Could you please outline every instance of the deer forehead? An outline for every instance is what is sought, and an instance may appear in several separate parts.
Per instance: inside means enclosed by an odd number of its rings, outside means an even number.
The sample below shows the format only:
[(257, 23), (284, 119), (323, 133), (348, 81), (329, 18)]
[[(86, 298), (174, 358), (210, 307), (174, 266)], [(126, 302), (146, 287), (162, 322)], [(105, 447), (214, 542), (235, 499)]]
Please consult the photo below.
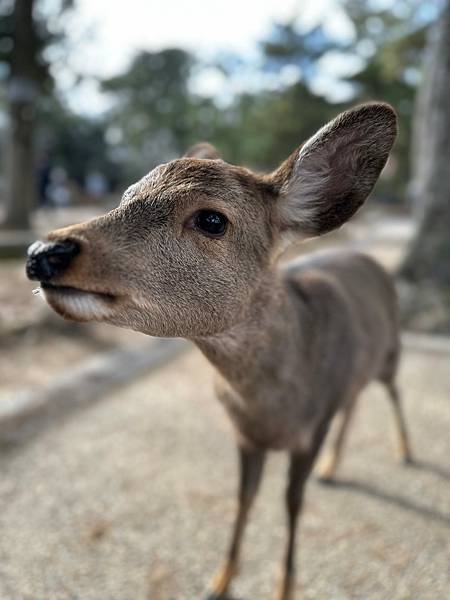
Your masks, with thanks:
[(153, 210), (162, 205), (169, 206), (174, 210), (183, 209), (188, 205), (193, 204), (200, 208), (203, 201), (205, 208), (215, 208), (238, 214), (258, 203), (260, 199), (259, 189), (254, 177), (250, 172), (245, 169), (230, 165), (221, 160), (189, 159), (185, 158), (175, 160), (157, 167), (139, 181), (128, 188), (122, 198), (121, 205), (145, 201)]

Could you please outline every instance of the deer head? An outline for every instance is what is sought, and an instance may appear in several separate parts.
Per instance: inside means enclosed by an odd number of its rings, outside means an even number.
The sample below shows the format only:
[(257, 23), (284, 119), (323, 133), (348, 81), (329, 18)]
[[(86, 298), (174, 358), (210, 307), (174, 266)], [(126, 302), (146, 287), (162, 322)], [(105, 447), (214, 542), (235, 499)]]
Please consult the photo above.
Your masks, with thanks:
[(338, 116), (298, 149), (272, 174), (260, 175), (220, 160), (216, 150), (208, 145), (197, 145), (182, 158), (159, 166), (126, 190), (118, 207), (100, 218), (52, 232), (42, 241), (30, 246), (27, 267), (28, 278), (39, 281), (46, 300), (55, 311), (67, 318), (78, 321), (103, 321), (158, 336), (179, 336), (193, 338), (222, 332), (247, 316), (256, 290), (273, 272), (274, 258), (283, 242), (297, 235), (305, 237), (320, 235), (340, 226), (356, 212), (371, 191), (386, 161), (396, 135), (396, 116), (387, 104), (374, 103), (357, 107)]

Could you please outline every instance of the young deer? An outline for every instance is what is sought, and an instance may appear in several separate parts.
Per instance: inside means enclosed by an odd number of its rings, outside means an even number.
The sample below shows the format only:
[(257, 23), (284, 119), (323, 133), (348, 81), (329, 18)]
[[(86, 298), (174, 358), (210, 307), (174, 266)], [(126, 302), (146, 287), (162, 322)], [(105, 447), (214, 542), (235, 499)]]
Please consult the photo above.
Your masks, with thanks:
[(369, 257), (348, 251), (317, 253), (277, 269), (276, 259), (288, 239), (317, 236), (339, 227), (352, 216), (368, 196), (384, 166), (396, 135), (396, 115), (390, 106), (373, 102), (343, 113), (319, 131), (270, 175), (258, 175), (220, 160), (213, 146), (197, 144), (185, 157), (159, 166), (125, 192), (119, 207), (99, 218), (52, 232), (45, 242), (37, 242), (30, 247), (27, 268), (28, 277), (40, 281), (45, 300), (63, 317), (78, 321), (103, 321), (156, 336), (184, 337), (193, 341), (217, 369), (217, 392), (235, 427), (240, 458), (239, 507), (227, 559), (215, 582), (210, 599), (224, 599), (235, 571), (244, 528), (261, 480), (267, 450), (286, 450), (291, 457), (286, 497), (289, 530), (281, 583), (276, 597), (281, 600), (293, 599), (295, 537), (305, 484), (333, 417), (338, 412), (343, 421), (322, 475), (329, 480), (334, 475), (348, 422), (359, 392), (374, 378), (385, 384), (393, 404), (403, 460), (410, 460), (407, 436), (395, 380), (399, 351), (399, 333), (394, 288), (388, 275)]

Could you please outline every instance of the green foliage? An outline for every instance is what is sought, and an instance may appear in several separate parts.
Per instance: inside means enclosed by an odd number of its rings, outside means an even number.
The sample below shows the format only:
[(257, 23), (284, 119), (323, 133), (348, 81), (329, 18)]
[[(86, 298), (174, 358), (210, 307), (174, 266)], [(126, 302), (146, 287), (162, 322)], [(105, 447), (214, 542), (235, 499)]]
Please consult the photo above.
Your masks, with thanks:
[(346, 78), (355, 86), (355, 101), (382, 100), (390, 103), (396, 109), (399, 119), (399, 134), (393, 153), (396, 163), (396, 169), (392, 180), (380, 184), (378, 188), (379, 192), (392, 200), (404, 199), (406, 186), (409, 180), (410, 154), (413, 108), (416, 89), (420, 79), (420, 71), (429, 20), (435, 16), (434, 12), (424, 15), (422, 11), (424, 3), (417, 0), (401, 0), (383, 9), (374, 9), (371, 2), (364, 3), (354, 0), (344, 0), (343, 5), (354, 26), (355, 32), (353, 51), (363, 48), (369, 48), (363, 69), (353, 76)]
[(69, 110), (55, 98), (50, 98), (40, 103), (38, 111), (38, 120), (39, 124), (38, 135), (41, 156), (45, 154), (52, 167), (63, 167), (70, 179), (82, 187), (88, 174), (93, 171), (98, 171), (104, 174), (112, 188), (121, 181), (121, 166), (112, 156), (105, 138), (106, 122), (102, 119), (91, 119), (75, 114)]
[[(127, 176), (131, 178), (140, 175), (159, 162), (181, 155), (189, 145), (203, 139), (209, 139), (221, 149), (225, 158), (231, 162), (248, 164), (260, 168), (270, 168), (283, 160), (289, 153), (333, 115), (336, 109), (310, 91), (306, 83), (299, 82), (270, 91), (263, 86), (252, 93), (237, 94), (226, 107), (219, 107), (213, 99), (198, 96), (191, 89), (190, 83), (196, 63), (194, 57), (179, 49), (171, 49), (153, 53), (145, 52), (137, 56), (127, 72), (103, 82), (103, 89), (115, 97), (116, 103), (108, 118), (121, 141), (118, 145), (123, 148)], [(268, 58), (262, 68), (261, 78), (268, 72), (276, 73), (292, 55), (300, 56), (305, 71), (307, 62), (312, 68), (318, 57), (329, 49), (331, 42), (325, 38), (321, 29), (301, 35), (295, 32), (293, 26), (277, 27), (276, 43), (269, 40), (261, 45)], [(239, 60), (217, 65), (231, 78), (242, 66)], [(289, 46), (283, 50), (282, 42), (287, 35)], [(311, 56), (306, 55), (304, 47), (311, 47)]]
[(141, 175), (154, 164), (175, 157), (190, 143), (194, 122), (200, 115), (201, 103), (197, 103), (191, 96), (188, 89), (188, 84), (194, 61), (193, 57), (181, 49), (168, 49), (157, 52), (143, 52), (136, 56), (127, 72), (103, 82), (103, 89), (115, 97), (115, 105), (108, 117), (109, 122), (123, 142), (125, 162), (128, 168), (127, 173), (131, 176)]
[(234, 121), (216, 130), (216, 135), (227, 159), (238, 164), (248, 164), (256, 168), (267, 169), (275, 167), (297, 147), (323, 125), (324, 121), (334, 116), (336, 109), (321, 99), (314, 96), (305, 85), (299, 82), (287, 88), (271, 92), (267, 91), (254, 95), (243, 95), (238, 97), (229, 111), (234, 113)]
[(263, 67), (266, 71), (279, 73), (281, 69), (287, 65), (292, 65), (298, 68), (304, 81), (309, 82), (317, 72), (319, 60), (330, 51), (338, 49), (345, 50), (348, 46), (342, 42), (329, 37), (322, 25), (318, 25), (307, 31), (299, 31), (293, 22), (275, 23), (272, 28), (269, 37), (260, 44), (264, 59)]

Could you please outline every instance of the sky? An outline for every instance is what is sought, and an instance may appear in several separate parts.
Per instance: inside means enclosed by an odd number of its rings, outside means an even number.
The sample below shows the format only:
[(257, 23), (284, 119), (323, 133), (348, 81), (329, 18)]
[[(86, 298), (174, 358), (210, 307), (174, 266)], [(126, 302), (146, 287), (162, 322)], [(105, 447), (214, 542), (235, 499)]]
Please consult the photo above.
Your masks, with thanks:
[[(209, 55), (219, 49), (226, 49), (245, 54), (252, 51), (257, 41), (263, 37), (274, 20), (284, 21), (299, 16), (305, 25), (311, 25), (322, 19), (328, 20), (328, 27), (338, 31), (347, 25), (339, 16), (336, 0), (240, 0), (213, 1), (203, 0), (126, 0), (126, 3), (107, 0), (77, 0), (72, 26), (75, 35), (91, 28), (93, 34), (92, 47), (102, 48), (101, 65), (83, 64), (85, 68), (100, 68), (105, 74), (111, 74), (124, 67), (136, 51), (143, 48), (153, 50), (170, 46), (178, 46)], [(93, 58), (89, 42), (85, 53)], [(85, 52), (79, 59), (84, 63)], [(125, 4), (128, 10), (123, 10)]]
[[(54, 16), (55, 29), (66, 32), (68, 50), (54, 62), (53, 72), (58, 86), (71, 108), (76, 112), (89, 115), (99, 114), (111, 105), (113, 99), (100, 92), (98, 78), (107, 78), (124, 71), (136, 53), (143, 50), (154, 51), (169, 47), (180, 47), (195, 53), (204, 62), (213, 61), (218, 52), (235, 53), (254, 65), (258, 58), (258, 41), (266, 37), (273, 23), (295, 20), (299, 28), (309, 29), (320, 22), (331, 37), (347, 40), (353, 36), (353, 27), (340, 7), (340, 0), (79, 0), (75, 0), (73, 11), (66, 11), (62, 17)], [(350, 85), (341, 81), (342, 77), (351, 75), (361, 68), (363, 58), (355, 56), (341, 56), (336, 53), (325, 56), (319, 64), (318, 74), (311, 84), (312, 91), (334, 102), (349, 100), (352, 93)], [(250, 87), (256, 83), (250, 70), (239, 72), (232, 81), (226, 80), (217, 69), (204, 69), (191, 83), (192, 91), (219, 99), (247, 90), (256, 91)], [(417, 1), (425, 21), (434, 15), (442, 0)], [(370, 0), (379, 8), (388, 7), (402, 11), (402, 3), (395, 0)], [(54, 9), (61, 0), (43, 0), (46, 16), (58, 13)], [(292, 70), (281, 75), (286, 77), (285, 83), (292, 83)], [(82, 83), (77, 82), (76, 74), (83, 76)]]
[[(308, 27), (322, 20), (329, 32), (338, 37), (351, 35), (348, 22), (337, 7), (337, 0), (234, 0), (219, 1), (195, 0), (127, 0), (123, 3), (109, 0), (77, 0), (75, 10), (64, 15), (65, 21), (63, 25), (69, 36), (69, 45), (74, 49), (68, 53), (68, 63), (58, 69), (58, 81), (72, 108), (78, 112), (96, 114), (108, 107), (108, 98), (99, 93), (95, 77), (110, 77), (125, 69), (136, 52), (143, 50), (154, 50), (176, 46), (195, 52), (205, 61), (212, 60), (219, 51), (233, 51), (248, 59), (255, 55), (258, 41), (266, 35), (274, 21), (285, 21), (296, 17), (303, 26)], [(195, 83), (199, 93), (216, 95), (224, 83), (214, 70), (209, 70)], [(79, 73), (88, 78), (81, 86), (73, 87), (73, 73)], [(333, 63), (326, 66), (323, 77), (327, 78), (326, 70), (336, 68)]]

